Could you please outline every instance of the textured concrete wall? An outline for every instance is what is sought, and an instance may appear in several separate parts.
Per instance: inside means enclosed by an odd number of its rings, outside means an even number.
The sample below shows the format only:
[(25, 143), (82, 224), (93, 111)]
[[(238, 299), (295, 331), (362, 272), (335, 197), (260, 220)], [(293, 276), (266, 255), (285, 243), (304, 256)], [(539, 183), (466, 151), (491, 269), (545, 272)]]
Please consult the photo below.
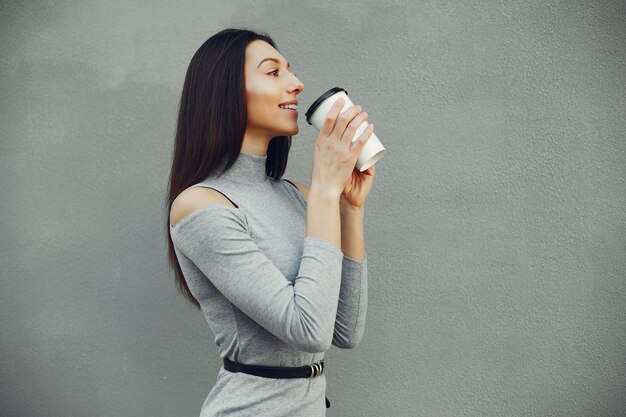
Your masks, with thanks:
[[(472, 1), (468, 2), (348, 1), (169, 2), (165, 1), (55, 1), (3, 2), (0, 13), (0, 62), (1, 262), (0, 298), (2, 379), (1, 416), (197, 416), (221, 364), (205, 319), (178, 296), (165, 257), (163, 206), (178, 102), (186, 69), (193, 54), (206, 38), (227, 26), (244, 26), (270, 32), (304, 84), (303, 108), (329, 87), (342, 86), (367, 111), (388, 151), (377, 165), (377, 177), (366, 211), (366, 245), (369, 256), (370, 302), (365, 338), (356, 349), (327, 351), (329, 416), (613, 416), (626, 415), (626, 75), (626, 4), (622, 1)], [(301, 114), (286, 177), (308, 184), (316, 133)]]

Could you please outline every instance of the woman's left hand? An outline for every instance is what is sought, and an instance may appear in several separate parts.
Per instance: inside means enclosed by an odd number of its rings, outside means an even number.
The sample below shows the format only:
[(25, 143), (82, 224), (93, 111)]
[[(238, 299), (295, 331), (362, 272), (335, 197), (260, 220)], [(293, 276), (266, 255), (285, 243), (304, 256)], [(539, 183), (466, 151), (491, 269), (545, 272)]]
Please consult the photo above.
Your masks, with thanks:
[(375, 165), (372, 166), (362, 172), (361, 172), (355, 167), (352, 173), (352, 177), (347, 183), (340, 197), (340, 202), (342, 206), (349, 206), (353, 208), (362, 208), (372, 188), (374, 176), (375, 176)]

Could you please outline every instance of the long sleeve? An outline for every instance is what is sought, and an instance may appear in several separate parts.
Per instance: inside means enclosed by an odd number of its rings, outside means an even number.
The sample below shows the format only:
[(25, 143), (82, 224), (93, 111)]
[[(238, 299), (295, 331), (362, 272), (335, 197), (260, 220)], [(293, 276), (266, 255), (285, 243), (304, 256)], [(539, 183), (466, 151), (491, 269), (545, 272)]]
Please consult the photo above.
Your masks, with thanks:
[(196, 210), (181, 220), (170, 229), (173, 243), (186, 257), (190, 259), (228, 300), (247, 315), (284, 342), (300, 350), (313, 353), (327, 350), (332, 342), (341, 282), (342, 260), (343, 255), (340, 249), (330, 241), (312, 236), (305, 237), (298, 275), (294, 282), (290, 282), (264, 254), (250, 236), (245, 217), (239, 209), (230, 206), (215, 204)]
[(365, 258), (359, 261), (343, 255), (342, 264), (342, 273), (339, 300), (332, 344), (338, 348), (347, 349), (352, 349), (359, 343), (364, 333), (368, 298), (367, 261), (367, 253)]

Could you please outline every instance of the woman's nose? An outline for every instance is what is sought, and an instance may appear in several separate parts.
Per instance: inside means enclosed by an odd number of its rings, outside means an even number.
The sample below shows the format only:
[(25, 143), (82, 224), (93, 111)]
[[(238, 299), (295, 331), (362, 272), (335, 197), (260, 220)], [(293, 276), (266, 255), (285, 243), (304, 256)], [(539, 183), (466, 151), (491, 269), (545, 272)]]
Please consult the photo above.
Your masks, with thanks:
[(296, 81), (294, 89), (300, 92), (304, 90), (304, 86), (296, 76)]

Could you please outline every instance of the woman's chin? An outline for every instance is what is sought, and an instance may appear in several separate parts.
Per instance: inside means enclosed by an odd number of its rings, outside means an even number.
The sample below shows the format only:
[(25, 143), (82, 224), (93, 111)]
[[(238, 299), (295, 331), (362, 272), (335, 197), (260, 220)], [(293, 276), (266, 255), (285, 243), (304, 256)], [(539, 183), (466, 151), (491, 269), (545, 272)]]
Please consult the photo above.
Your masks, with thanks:
[(299, 133), (299, 129), (297, 126), (295, 129), (283, 131), (277, 136), (294, 136), (298, 134)]

